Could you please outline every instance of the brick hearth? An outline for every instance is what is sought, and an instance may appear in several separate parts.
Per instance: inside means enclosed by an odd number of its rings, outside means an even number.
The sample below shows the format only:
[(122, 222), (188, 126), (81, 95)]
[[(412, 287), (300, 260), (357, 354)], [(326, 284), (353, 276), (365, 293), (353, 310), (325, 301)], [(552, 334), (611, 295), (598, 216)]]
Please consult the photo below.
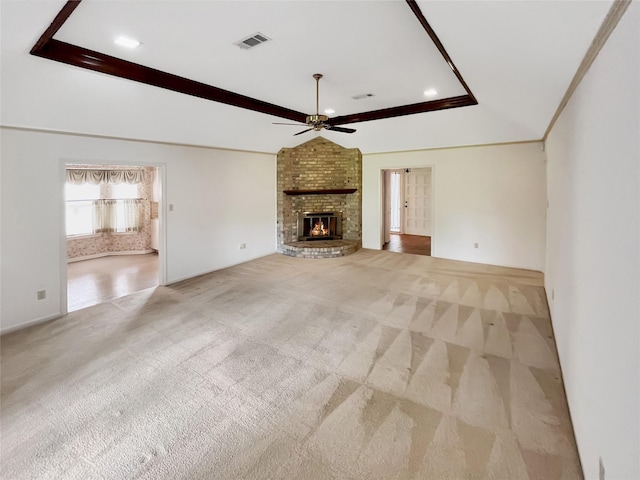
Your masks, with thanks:
[(334, 258), (348, 255), (355, 252), (358, 248), (357, 242), (348, 240), (323, 240), (321, 241), (310, 241), (288, 242), (283, 245), (282, 253), (289, 256), (307, 258)]

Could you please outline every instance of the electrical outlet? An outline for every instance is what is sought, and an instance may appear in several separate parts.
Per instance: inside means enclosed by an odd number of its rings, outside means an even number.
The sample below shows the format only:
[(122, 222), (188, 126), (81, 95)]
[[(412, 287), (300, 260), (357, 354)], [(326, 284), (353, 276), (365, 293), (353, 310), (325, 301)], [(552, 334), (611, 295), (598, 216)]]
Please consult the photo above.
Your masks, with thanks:
[(46, 298), (46, 290), (40, 290), (38, 291), (37, 292), (37, 298), (38, 300), (42, 300)]
[(605, 480), (605, 470), (603, 460), (601, 456), (599, 459), (599, 480)]
[(241, 243), (239, 247), (241, 249), (246, 249), (246, 243)]
[(474, 243), (474, 248), (477, 249), (479, 248), (479, 244), (477, 243), (478, 242)]
[(174, 211), (174, 204), (169, 204), (169, 211)]

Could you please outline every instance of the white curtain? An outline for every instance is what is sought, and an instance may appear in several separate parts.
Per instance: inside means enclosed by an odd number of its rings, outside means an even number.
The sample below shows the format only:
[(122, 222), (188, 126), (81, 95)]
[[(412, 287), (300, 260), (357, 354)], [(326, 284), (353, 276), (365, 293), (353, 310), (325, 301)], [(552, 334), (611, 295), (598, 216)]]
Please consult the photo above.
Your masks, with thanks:
[[(147, 199), (100, 199), (90, 200), (96, 196), (90, 196), (85, 200), (67, 201), (67, 229), (68, 235), (83, 235), (101, 233), (116, 233), (141, 232), (143, 227), (145, 207), (148, 201)], [(136, 185), (146, 182), (146, 174), (144, 169), (120, 169), (116, 170), (98, 169), (77, 169), (66, 169), (67, 183), (73, 185), (92, 185), (113, 184), (113, 188), (122, 184)]]
[(123, 200), (116, 200), (117, 214), (117, 232), (138, 232), (142, 231), (144, 211), (144, 201), (141, 199), (127, 199)]
[(144, 199), (138, 199), (114, 200), (110, 199), (93, 200), (93, 225), (94, 233), (100, 233), (107, 232), (111, 233), (140, 232), (143, 226), (144, 206)]
[(83, 169), (66, 169), (67, 183), (78, 184), (89, 183), (93, 184), (108, 183), (131, 183), (129, 184), (143, 183), (145, 179), (145, 171), (141, 169), (115, 170)]

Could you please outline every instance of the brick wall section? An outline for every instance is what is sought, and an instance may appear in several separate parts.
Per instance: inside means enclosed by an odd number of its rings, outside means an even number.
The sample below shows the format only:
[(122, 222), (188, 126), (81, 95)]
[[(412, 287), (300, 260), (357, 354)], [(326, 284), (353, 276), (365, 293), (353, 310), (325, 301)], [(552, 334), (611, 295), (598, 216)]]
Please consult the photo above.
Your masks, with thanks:
[[(362, 224), (362, 155), (359, 149), (347, 149), (322, 137), (317, 137), (296, 147), (281, 149), (277, 156), (277, 181), (278, 237), (277, 241), (278, 251), (282, 252), (282, 243), (297, 241), (297, 211), (310, 212), (343, 211), (342, 239), (357, 241), (361, 246)], [(291, 196), (284, 194), (282, 190), (336, 189), (337, 188), (358, 188), (354, 194), (332, 194)]]

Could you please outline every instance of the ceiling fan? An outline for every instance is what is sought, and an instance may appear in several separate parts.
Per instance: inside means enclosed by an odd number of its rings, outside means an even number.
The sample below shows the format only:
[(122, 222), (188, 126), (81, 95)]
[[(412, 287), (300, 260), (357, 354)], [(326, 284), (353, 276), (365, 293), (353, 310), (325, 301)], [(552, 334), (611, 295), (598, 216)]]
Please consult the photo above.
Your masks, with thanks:
[[(307, 115), (305, 122), (309, 128), (294, 134), (294, 136), (302, 134), (312, 130), (319, 131), (323, 129), (345, 133), (353, 133), (357, 131), (355, 129), (340, 127), (332, 125), (328, 116), (319, 114), (319, 81), (324, 75), (317, 73), (312, 76), (316, 81), (316, 115)], [(304, 125), (300, 123), (295, 124), (289, 123), (282, 123), (274, 122), (274, 124), (281, 125)]]

